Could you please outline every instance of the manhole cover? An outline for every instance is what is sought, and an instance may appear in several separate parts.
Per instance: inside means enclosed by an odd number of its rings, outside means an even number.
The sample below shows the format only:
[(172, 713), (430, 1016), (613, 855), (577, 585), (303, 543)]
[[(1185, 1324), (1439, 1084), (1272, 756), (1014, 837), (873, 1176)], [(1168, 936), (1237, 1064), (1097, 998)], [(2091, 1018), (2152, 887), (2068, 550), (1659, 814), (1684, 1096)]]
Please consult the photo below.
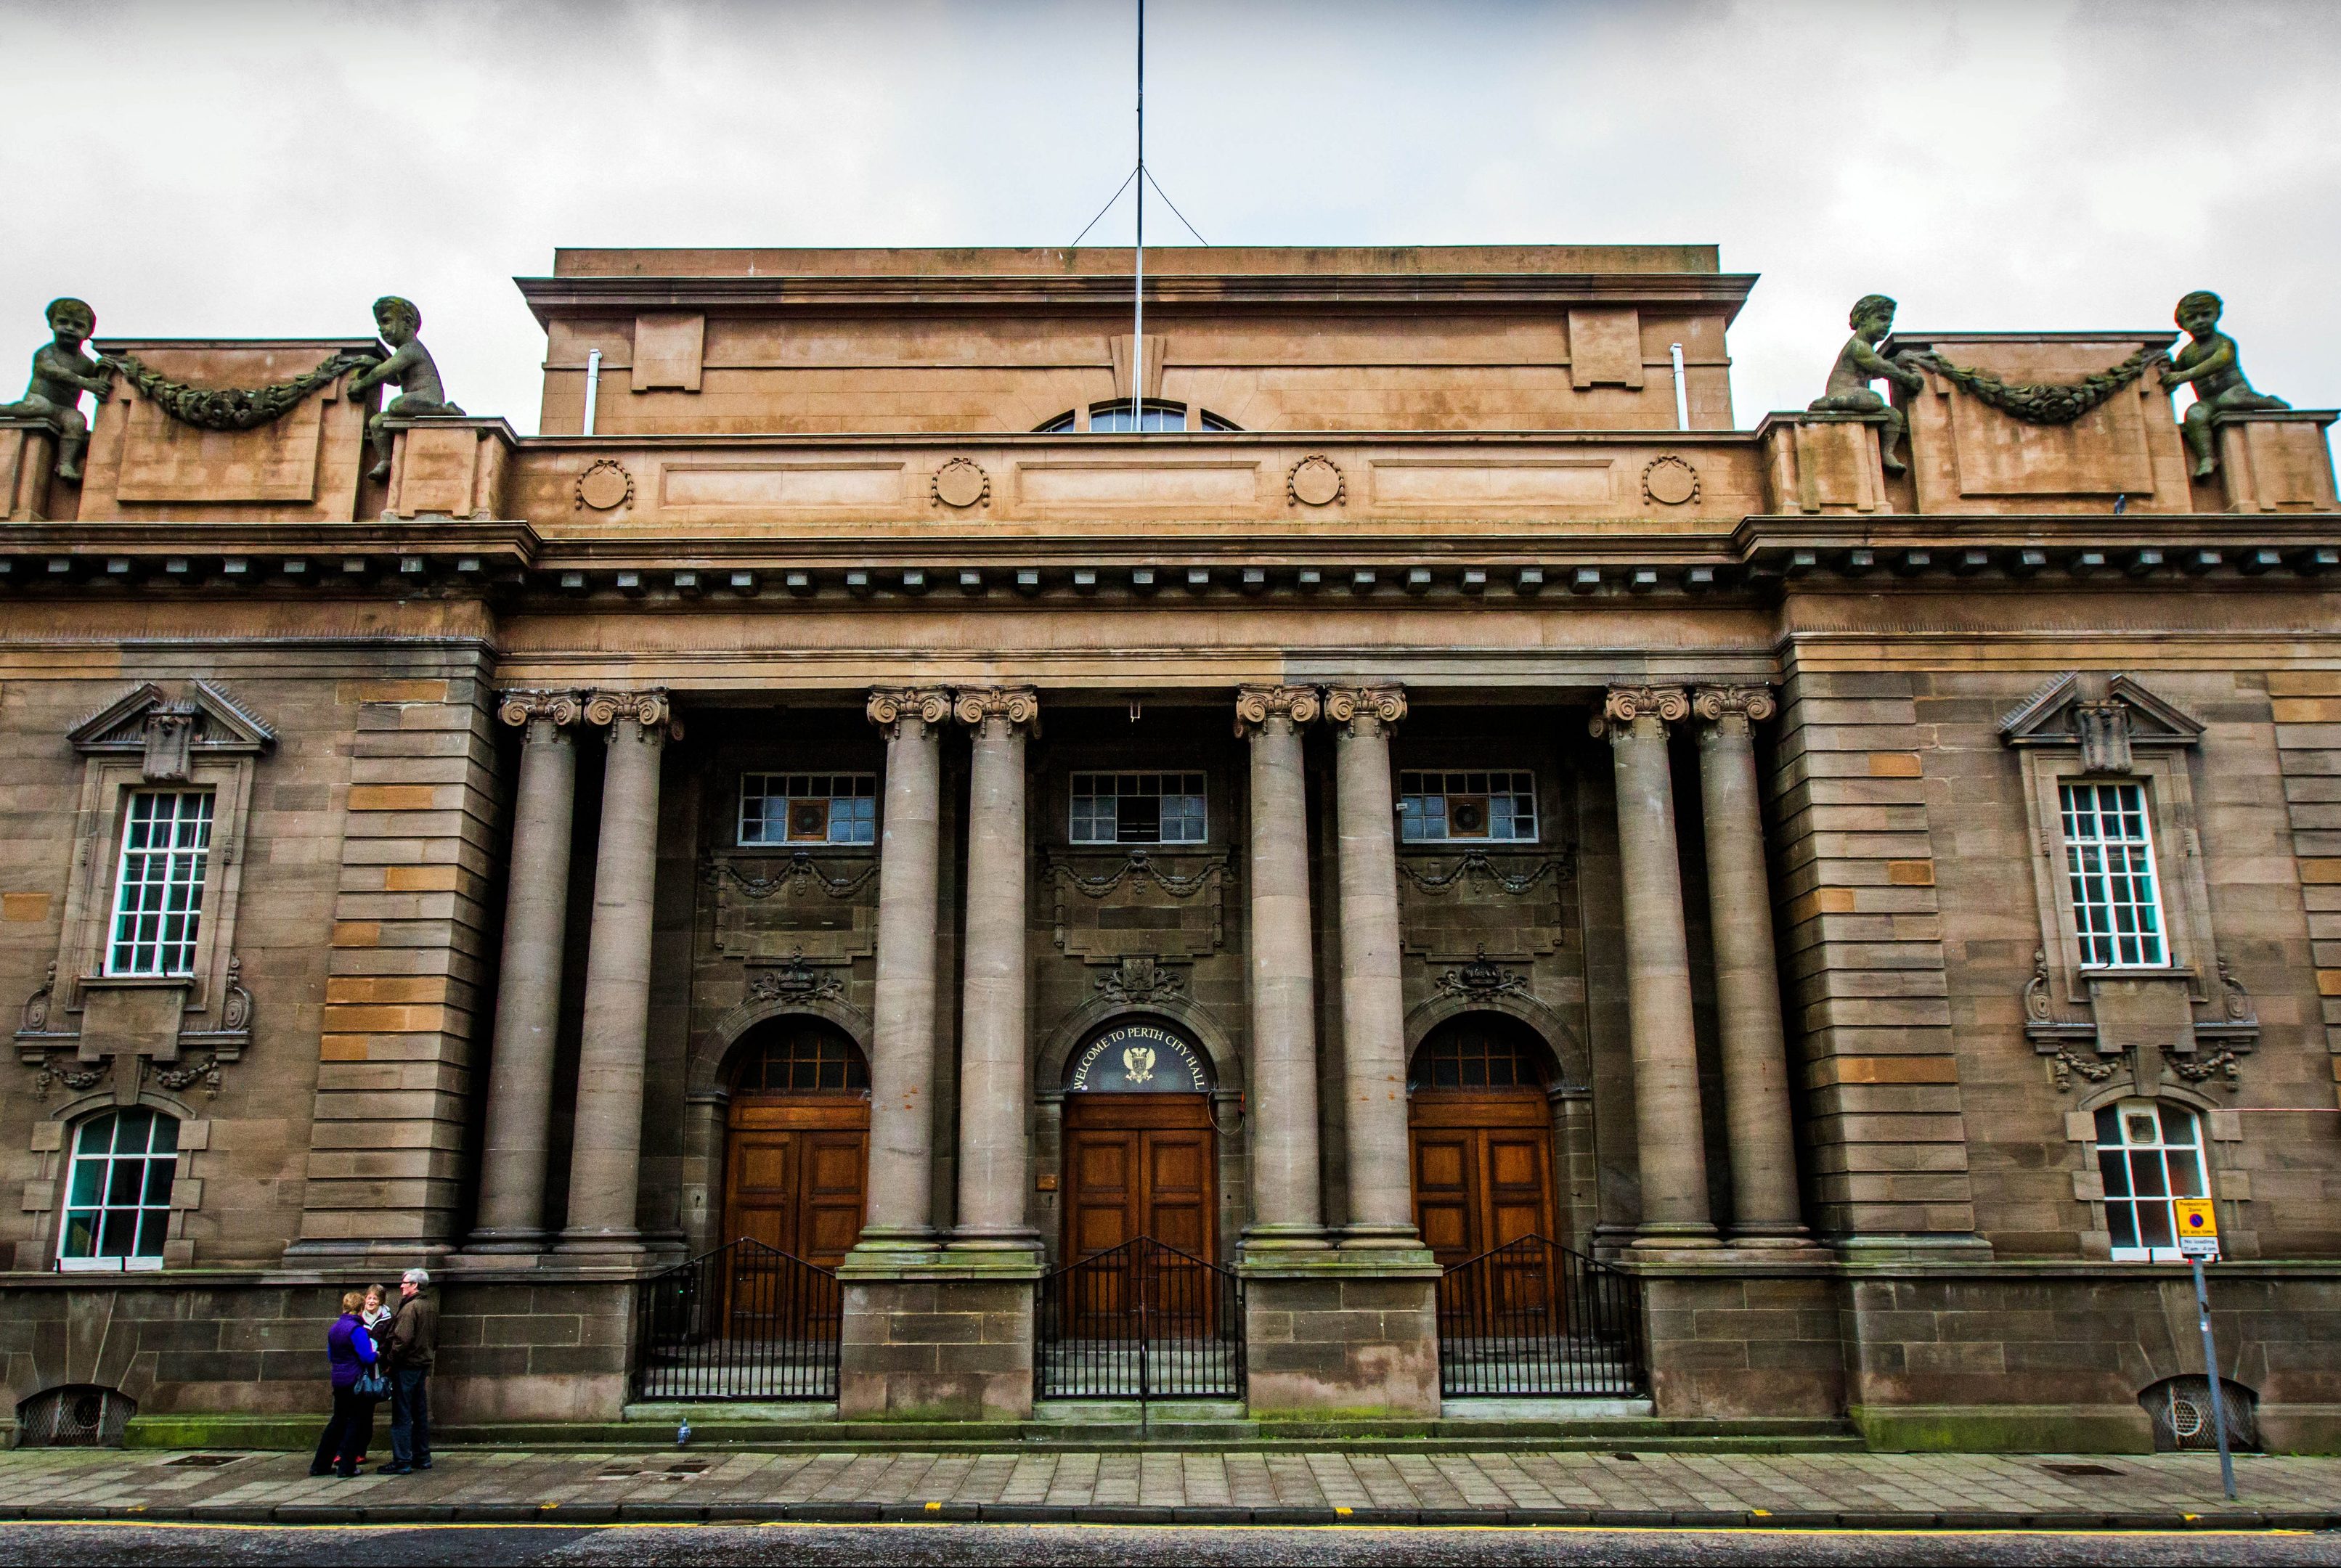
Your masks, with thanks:
[(234, 1454), (195, 1454), (186, 1455), (166, 1462), (166, 1467), (214, 1468), (234, 1464), (242, 1456)]
[(2127, 1474), (2119, 1469), (2101, 1464), (2087, 1463), (2047, 1464), (2040, 1466), (2046, 1473), (2067, 1477), (2098, 1477), (2117, 1476)]

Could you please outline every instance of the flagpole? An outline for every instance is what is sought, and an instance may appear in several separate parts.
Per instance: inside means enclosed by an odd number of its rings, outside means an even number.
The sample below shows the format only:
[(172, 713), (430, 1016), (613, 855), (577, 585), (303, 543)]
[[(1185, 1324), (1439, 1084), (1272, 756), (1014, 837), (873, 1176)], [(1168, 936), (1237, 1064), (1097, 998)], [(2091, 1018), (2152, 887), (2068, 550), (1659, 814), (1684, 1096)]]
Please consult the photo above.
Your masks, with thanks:
[(1143, 218), (1145, 181), (1144, 158), (1144, 0), (1136, 0), (1137, 23), (1136, 85), (1137, 164), (1135, 176), (1136, 218), (1134, 256), (1134, 327), (1131, 355), (1131, 400), (1133, 433), (1143, 433), (1144, 340), (1143, 317), (1144, 257)]

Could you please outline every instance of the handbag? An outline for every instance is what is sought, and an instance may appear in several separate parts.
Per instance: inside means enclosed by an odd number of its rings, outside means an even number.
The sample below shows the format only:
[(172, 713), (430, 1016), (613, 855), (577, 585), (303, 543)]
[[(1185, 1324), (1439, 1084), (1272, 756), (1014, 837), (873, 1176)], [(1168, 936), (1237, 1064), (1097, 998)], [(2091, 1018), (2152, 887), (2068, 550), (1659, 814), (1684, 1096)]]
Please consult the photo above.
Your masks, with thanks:
[(386, 1377), (377, 1365), (364, 1369), (353, 1385), (351, 1393), (356, 1397), (378, 1401), (389, 1397), (390, 1390)]

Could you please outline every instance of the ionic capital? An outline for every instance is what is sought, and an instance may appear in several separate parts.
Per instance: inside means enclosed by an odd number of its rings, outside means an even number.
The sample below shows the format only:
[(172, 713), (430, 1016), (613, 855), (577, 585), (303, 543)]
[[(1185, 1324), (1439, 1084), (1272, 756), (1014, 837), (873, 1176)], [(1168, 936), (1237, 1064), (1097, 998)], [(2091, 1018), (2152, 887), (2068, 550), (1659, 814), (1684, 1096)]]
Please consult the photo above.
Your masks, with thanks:
[(868, 719), (880, 727), (889, 739), (894, 738), (903, 719), (914, 719), (931, 729), (940, 725), (951, 715), (950, 693), (939, 688), (877, 688), (869, 692), (865, 711)]
[(1236, 705), (1235, 732), (1240, 736), (1250, 736), (1264, 727), (1270, 719), (1283, 719), (1297, 729), (1315, 721), (1321, 712), (1321, 695), (1315, 687), (1304, 686), (1245, 687), (1240, 687)]
[(991, 719), (999, 719), (1013, 729), (1034, 730), (1038, 728), (1039, 708), (1037, 693), (1030, 688), (1001, 687), (961, 690), (954, 694), (953, 714), (961, 723), (978, 729)]
[(1332, 723), (1347, 728), (1361, 718), (1374, 719), (1383, 729), (1394, 726), (1407, 716), (1407, 700), (1403, 689), (1395, 685), (1329, 688), (1326, 692), (1326, 714)]
[(587, 696), (583, 710), (585, 722), (595, 727), (613, 726), (620, 719), (631, 719), (635, 723), (637, 739), (646, 741), (681, 739), (682, 726), (673, 720), (669, 695), (662, 688), (639, 691), (594, 691)]
[(533, 720), (546, 719), (557, 729), (566, 729), (577, 724), (583, 713), (584, 694), (576, 690), (520, 689), (499, 694), (497, 715), (504, 725), (525, 729)]
[(1778, 711), (1778, 702), (1768, 688), (1761, 686), (1703, 686), (1696, 689), (1691, 699), (1692, 709), (1702, 720), (1716, 724), (1728, 718), (1741, 719), (1750, 725), (1766, 721)]
[(1601, 711), (1589, 721), (1589, 732), (1597, 738), (1608, 734), (1614, 739), (1631, 732), (1636, 720), (1648, 716), (1661, 725), (1680, 721), (1689, 717), (1691, 709), (1687, 693), (1679, 687), (1623, 686), (1608, 689)]

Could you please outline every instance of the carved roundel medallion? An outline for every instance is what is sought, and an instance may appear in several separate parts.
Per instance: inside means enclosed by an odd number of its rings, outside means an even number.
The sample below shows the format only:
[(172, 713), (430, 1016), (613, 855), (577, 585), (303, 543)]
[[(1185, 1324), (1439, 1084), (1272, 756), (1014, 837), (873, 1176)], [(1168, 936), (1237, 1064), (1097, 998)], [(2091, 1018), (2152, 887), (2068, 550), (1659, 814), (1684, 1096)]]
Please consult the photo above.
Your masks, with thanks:
[(941, 466), (932, 478), (931, 493), (938, 502), (955, 509), (965, 510), (988, 500), (990, 484), (988, 473), (981, 466), (966, 458), (953, 458)]
[(602, 511), (610, 511), (631, 501), (634, 491), (634, 482), (629, 471), (615, 461), (601, 460), (591, 464), (580, 475), (574, 487), (578, 504)]
[(1647, 499), (1658, 503), (1669, 506), (1682, 505), (1697, 499), (1701, 491), (1698, 472), (1690, 463), (1677, 455), (1666, 454), (1652, 460), (1642, 472), (1642, 489)]
[(1288, 493), (1292, 501), (1312, 507), (1322, 507), (1341, 499), (1345, 490), (1344, 477), (1340, 469), (1329, 459), (1320, 455), (1311, 455), (1298, 461), (1288, 473)]

